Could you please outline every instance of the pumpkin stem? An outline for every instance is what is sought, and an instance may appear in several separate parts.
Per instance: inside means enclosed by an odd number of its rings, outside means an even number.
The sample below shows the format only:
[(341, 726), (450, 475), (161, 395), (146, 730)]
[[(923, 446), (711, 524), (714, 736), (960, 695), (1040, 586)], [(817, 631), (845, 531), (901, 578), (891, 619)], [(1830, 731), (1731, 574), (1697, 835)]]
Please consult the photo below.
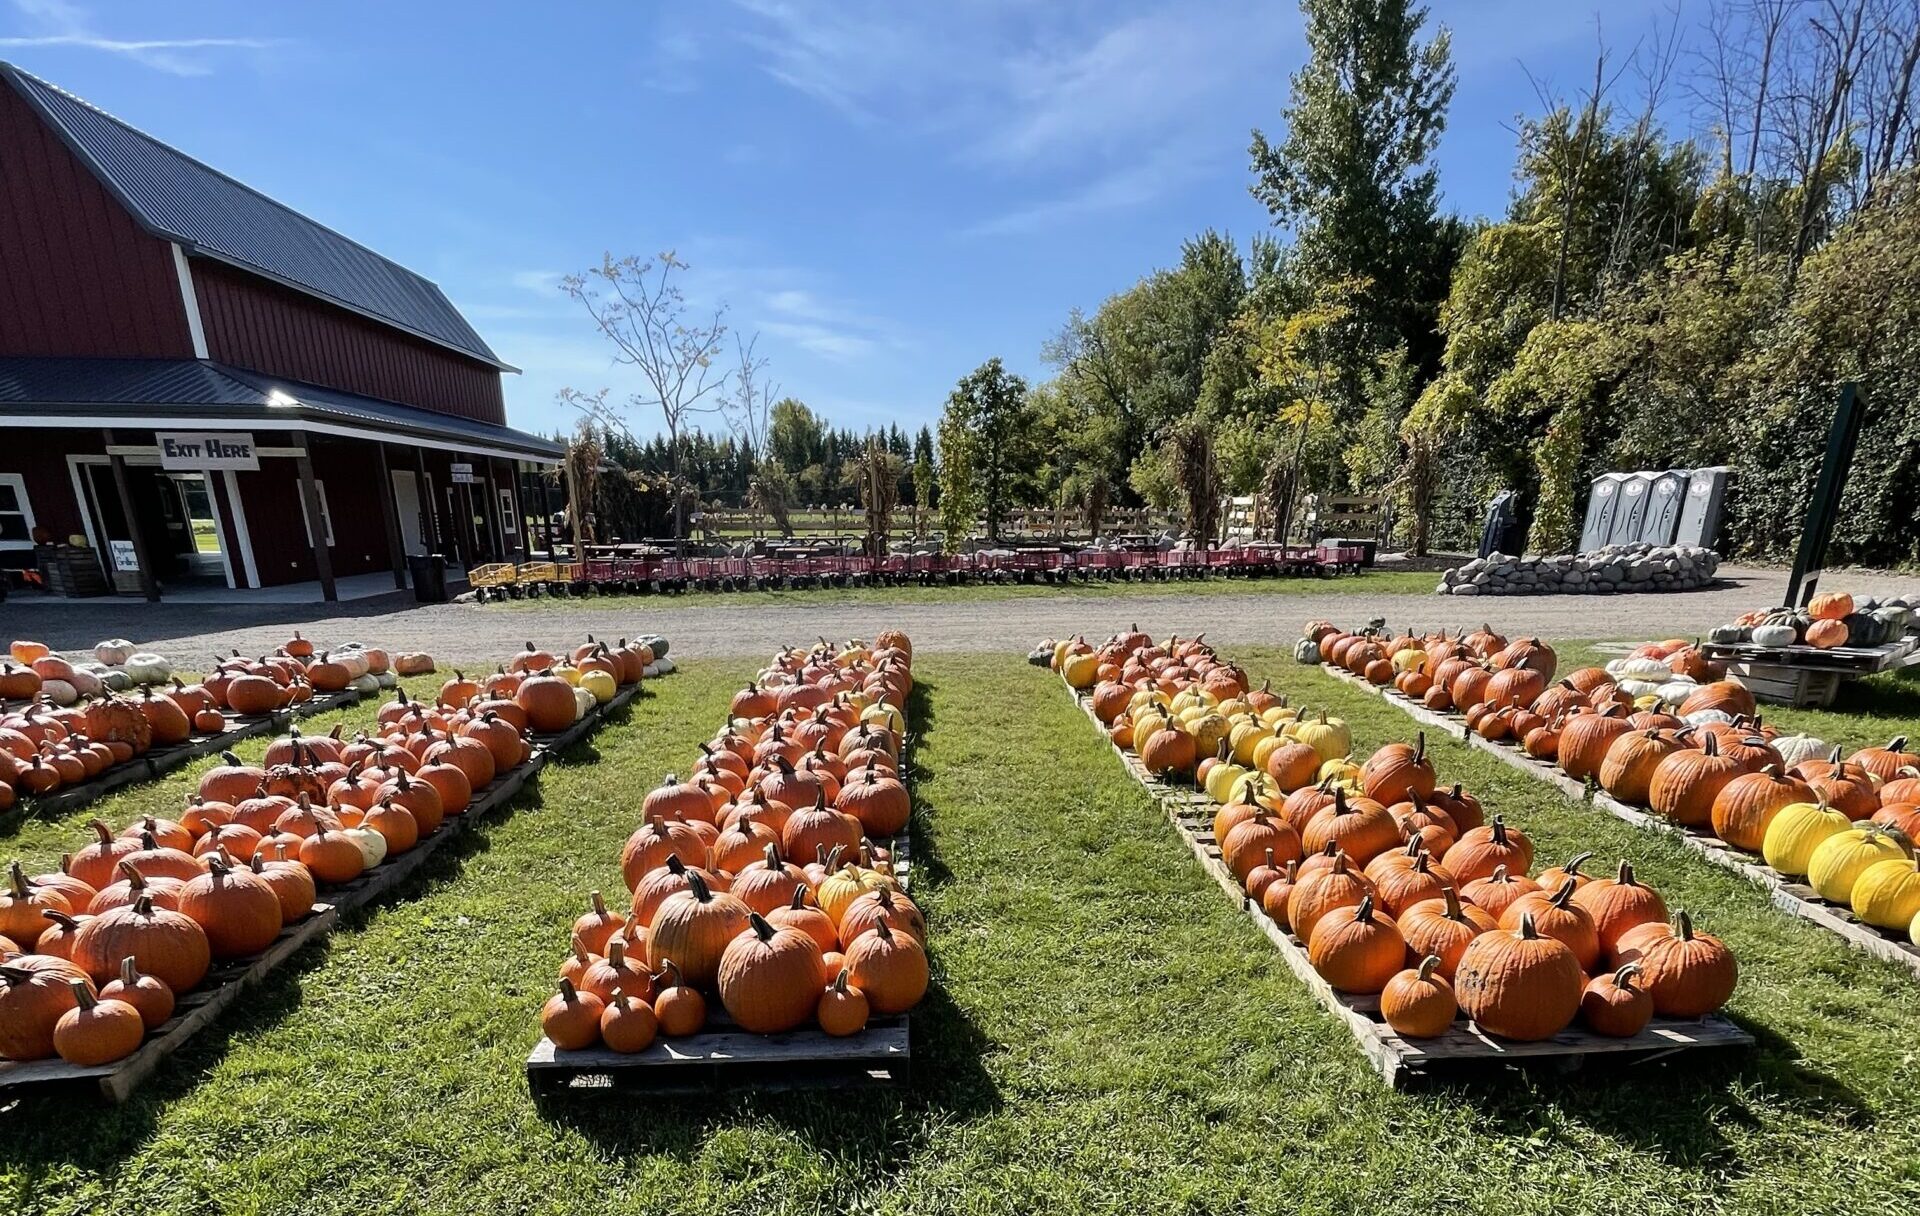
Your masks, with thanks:
[(1549, 902), (1553, 906), (1564, 910), (1568, 907), (1578, 885), (1576, 879), (1569, 874), (1561, 886), (1551, 898)]
[(1442, 896), (1444, 903), (1446, 919), (1465, 922), (1464, 912), (1454, 886), (1442, 886)]
[(1694, 936), (1690, 914), (1682, 909), (1676, 911), (1673, 921), (1676, 939), (1684, 942), (1692, 940)]
[(592, 912), (597, 916), (604, 918), (609, 914), (601, 891), (595, 890), (590, 893), (590, 904)]
[(1430, 954), (1422, 959), (1416, 973), (1417, 980), (1424, 982), (1429, 981), (1442, 963), (1441, 957)]
[(1581, 866), (1595, 855), (1592, 851), (1583, 851), (1573, 856), (1562, 869), (1566, 875), (1571, 876), (1578, 874)]
[(699, 902), (704, 903), (711, 902), (712, 897), (709, 887), (705, 880), (697, 870), (686, 870), (686, 876), (690, 891)]
[(572, 982), (567, 977), (561, 977), (558, 982), (558, 989), (561, 996), (567, 1003), (571, 1004), (577, 1002), (577, 992)]
[(1631, 886), (1636, 885), (1633, 867), (1630, 861), (1623, 858), (1619, 865), (1617, 883), (1623, 886)]
[(841, 995), (846, 995), (848, 983), (850, 976), (850, 968), (842, 967), (839, 971), (831, 987), (834, 992)]
[(1538, 940), (1540, 937), (1531, 912), (1523, 912), (1521, 916), (1518, 931), (1519, 936), (1525, 940)]
[(1644, 968), (1638, 961), (1626, 963), (1614, 973), (1614, 982), (1616, 987), (1628, 991), (1634, 991), (1632, 981), (1634, 977), (1642, 974)]
[(9, 875), (13, 898), (23, 900), (29, 897), (30, 892), (23, 869), (19, 861), (15, 860), (10, 864)]

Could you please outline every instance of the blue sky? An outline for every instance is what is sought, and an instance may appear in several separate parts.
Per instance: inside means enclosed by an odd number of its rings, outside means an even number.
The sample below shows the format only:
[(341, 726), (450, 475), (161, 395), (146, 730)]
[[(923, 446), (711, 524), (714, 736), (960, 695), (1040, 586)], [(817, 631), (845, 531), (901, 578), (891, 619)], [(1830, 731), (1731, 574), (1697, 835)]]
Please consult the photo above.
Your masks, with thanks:
[[(1249, 128), (1277, 129), (1289, 75), (1304, 57), (1300, 14), (1292, 0), (1158, 0), (905, 4), (881, 0), (519, 4), (409, 0), (290, 5), (183, 0), (0, 0), (0, 54), (436, 280), (520, 375), (506, 382), (513, 424), (543, 431), (572, 424), (555, 391), (623, 385), (586, 318), (555, 289), (557, 277), (615, 254), (676, 250), (691, 266), (685, 289), (701, 305), (725, 301), (733, 328), (758, 334), (774, 380), (844, 426), (932, 422), (953, 382), (991, 354), (1032, 377), (1046, 374), (1038, 350), (1073, 306), (1088, 308), (1176, 256), (1180, 239), (1210, 225), (1245, 240), (1268, 221), (1246, 192)], [(1515, 115), (1538, 108), (1527, 70), (1571, 91), (1592, 69), (1594, 9), (1532, 0), (1433, 0), (1434, 19), (1452, 29), (1461, 81), (1439, 160), (1447, 205), (1466, 214), (1498, 214), (1509, 195)], [(1665, 0), (1609, 0), (1608, 39), (1630, 45)]]

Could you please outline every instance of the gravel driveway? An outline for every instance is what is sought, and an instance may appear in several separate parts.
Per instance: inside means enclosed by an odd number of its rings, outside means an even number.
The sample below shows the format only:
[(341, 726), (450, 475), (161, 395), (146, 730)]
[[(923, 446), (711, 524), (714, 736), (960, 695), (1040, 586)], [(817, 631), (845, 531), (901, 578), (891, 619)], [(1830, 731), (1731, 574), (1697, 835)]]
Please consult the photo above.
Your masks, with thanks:
[[(1323, 594), (1184, 594), (1177, 586), (1128, 594), (1078, 595), (1072, 590), (1002, 599), (986, 588), (976, 597), (915, 603), (911, 589), (902, 589), (899, 604), (837, 604), (816, 594), (790, 604), (735, 601), (725, 594), (548, 601), (537, 606), (413, 605), (397, 595), (339, 605), (147, 605), (128, 600), (61, 601), (16, 598), (0, 605), (0, 638), (32, 637), (64, 650), (88, 647), (104, 636), (129, 636), (191, 666), (210, 653), (270, 651), (296, 628), (321, 642), (357, 639), (401, 649), (426, 649), (446, 663), (490, 663), (529, 638), (551, 644), (591, 634), (610, 637), (655, 631), (671, 638), (676, 656), (763, 656), (784, 643), (827, 637), (871, 636), (885, 626), (903, 627), (923, 650), (996, 651), (1024, 649), (1040, 638), (1080, 632), (1096, 637), (1135, 622), (1151, 632), (1201, 632), (1220, 644), (1290, 642), (1306, 619), (1325, 618), (1345, 625), (1383, 616), (1395, 627), (1473, 626), (1487, 620), (1503, 632), (1566, 640), (1698, 635), (1745, 610), (1782, 601), (1787, 575), (1778, 571), (1723, 566), (1723, 583), (1701, 592), (1593, 597), (1463, 598), (1347, 591), (1331, 580)], [(1824, 580), (1831, 587), (1881, 594), (1920, 593), (1920, 577), (1833, 571)]]

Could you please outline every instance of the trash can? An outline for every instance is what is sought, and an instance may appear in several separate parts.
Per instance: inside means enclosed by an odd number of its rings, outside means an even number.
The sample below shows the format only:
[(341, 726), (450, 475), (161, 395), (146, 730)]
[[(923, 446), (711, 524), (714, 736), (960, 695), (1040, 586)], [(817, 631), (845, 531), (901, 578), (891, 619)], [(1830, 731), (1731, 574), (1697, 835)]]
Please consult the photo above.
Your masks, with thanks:
[(409, 571), (417, 603), (444, 603), (448, 600), (446, 582), (446, 558), (437, 554), (409, 554), (408, 559)]

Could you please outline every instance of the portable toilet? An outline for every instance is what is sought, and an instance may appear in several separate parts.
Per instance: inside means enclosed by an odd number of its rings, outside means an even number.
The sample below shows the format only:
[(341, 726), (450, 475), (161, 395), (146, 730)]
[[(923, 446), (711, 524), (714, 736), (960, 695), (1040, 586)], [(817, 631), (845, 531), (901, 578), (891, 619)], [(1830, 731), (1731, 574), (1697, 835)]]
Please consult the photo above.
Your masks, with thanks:
[(1688, 480), (1687, 489), (1674, 543), (1712, 548), (1716, 545), (1727, 494), (1730, 472), (1726, 465), (1694, 469)]
[(1673, 544), (1684, 502), (1690, 470), (1670, 470), (1654, 473), (1646, 509), (1638, 540), (1658, 546)]
[(1579, 546), (1581, 553), (1603, 548), (1607, 543), (1616, 509), (1621, 501), (1620, 489), (1628, 475), (1617, 473), (1605, 473), (1593, 479)]
[(1644, 470), (1625, 475), (1620, 492), (1621, 501), (1615, 512), (1609, 532), (1608, 543), (1619, 545), (1639, 542), (1651, 495), (1655, 474)]

